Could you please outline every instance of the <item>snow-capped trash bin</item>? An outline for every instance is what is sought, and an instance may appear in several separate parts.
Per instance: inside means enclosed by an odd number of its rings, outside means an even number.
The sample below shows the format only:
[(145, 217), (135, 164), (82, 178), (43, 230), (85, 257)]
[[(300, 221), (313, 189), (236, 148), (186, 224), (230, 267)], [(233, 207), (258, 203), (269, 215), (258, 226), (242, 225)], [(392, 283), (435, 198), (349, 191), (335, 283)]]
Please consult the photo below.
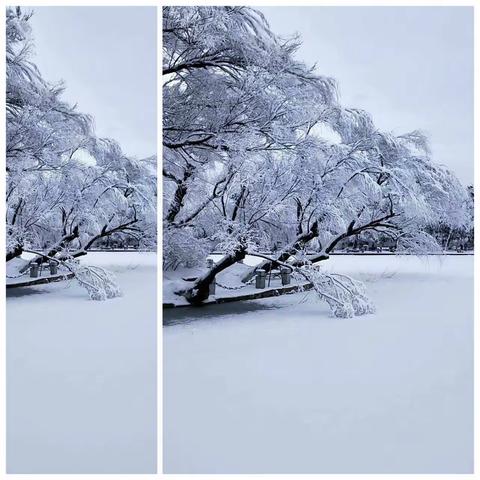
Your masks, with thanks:
[(214, 263), (213, 259), (207, 259), (206, 261), (206, 265), (207, 269), (211, 269), (214, 265)]
[(258, 270), (257, 269), (256, 278), (256, 285), (255, 285), (257, 289), (264, 289), (265, 287), (266, 271), (262, 269)]
[(285, 267), (281, 268), (281, 279), (282, 285), (289, 285), (291, 280), (291, 278), (290, 269), (289, 269)]
[(32, 263), (30, 266), (30, 277), (34, 278), (38, 277), (39, 273), (39, 264), (37, 263)]
[(57, 274), (58, 270), (58, 264), (56, 261), (52, 260), (50, 260), (49, 264), (50, 274), (53, 275)]

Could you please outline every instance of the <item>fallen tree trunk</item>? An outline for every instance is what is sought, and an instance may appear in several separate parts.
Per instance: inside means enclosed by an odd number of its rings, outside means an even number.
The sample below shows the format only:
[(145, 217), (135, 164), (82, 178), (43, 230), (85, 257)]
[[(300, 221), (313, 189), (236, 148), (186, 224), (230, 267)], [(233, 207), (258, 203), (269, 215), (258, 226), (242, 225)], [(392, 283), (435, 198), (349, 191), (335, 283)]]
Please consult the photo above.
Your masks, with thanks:
[(223, 258), (204, 274), (197, 278), (191, 288), (177, 292), (176, 293), (185, 297), (187, 301), (193, 305), (199, 305), (209, 297), (209, 286), (214, 280), (216, 275), (232, 265), (245, 258), (246, 254), (246, 246), (239, 245), (233, 252), (224, 256)]
[[(205, 305), (211, 305), (259, 299), (278, 296), (312, 290), (313, 286), (313, 283), (306, 283), (299, 285), (293, 285), (270, 288), (266, 288), (266, 289), (235, 296), (217, 297), (212, 301), (206, 302)], [(191, 305), (176, 305), (173, 303), (164, 303), (162, 308), (166, 309), (191, 307)]]

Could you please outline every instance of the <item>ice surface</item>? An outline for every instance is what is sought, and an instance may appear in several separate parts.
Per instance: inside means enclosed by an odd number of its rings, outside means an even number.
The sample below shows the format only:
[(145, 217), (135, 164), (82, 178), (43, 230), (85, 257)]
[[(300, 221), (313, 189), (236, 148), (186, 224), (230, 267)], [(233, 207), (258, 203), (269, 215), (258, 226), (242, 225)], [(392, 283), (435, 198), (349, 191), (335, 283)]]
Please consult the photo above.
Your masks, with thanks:
[(175, 325), (164, 327), (164, 472), (169, 473), (465, 473), (473, 470), (473, 256), (456, 256), (423, 258), (392, 256), (335, 256), (323, 266), (333, 271), (350, 274), (367, 282), (367, 292), (377, 305), (377, 314), (344, 319), (332, 318), (326, 305), (319, 303), (313, 292), (254, 301), (165, 311), (166, 320)]
[(7, 467), (9, 473), (153, 473), (156, 467), (156, 259), (155, 253), (92, 253), (83, 258), (82, 262), (107, 268), (115, 273), (124, 297), (98, 302), (89, 300), (87, 292), (72, 280), (55, 284), (9, 290), (7, 298)]

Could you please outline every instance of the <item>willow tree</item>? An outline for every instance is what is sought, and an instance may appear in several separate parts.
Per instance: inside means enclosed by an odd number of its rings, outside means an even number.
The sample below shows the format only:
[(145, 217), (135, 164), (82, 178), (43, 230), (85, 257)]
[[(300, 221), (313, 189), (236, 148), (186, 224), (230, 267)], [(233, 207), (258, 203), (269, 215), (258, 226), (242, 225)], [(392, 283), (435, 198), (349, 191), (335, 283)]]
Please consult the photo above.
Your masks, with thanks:
[(83, 255), (99, 240), (115, 234), (132, 236), (151, 245), (155, 243), (155, 223), (156, 184), (155, 159), (137, 160), (126, 157), (117, 143), (112, 140), (99, 138), (95, 135), (92, 119), (61, 99), (64, 86), (52, 84), (45, 80), (31, 59), (32, 35), (29, 23), (30, 15), (18, 9), (8, 8), (6, 30), (6, 62), (7, 86), (6, 90), (7, 120), (6, 140), (7, 246), (7, 261), (21, 255), (23, 250), (41, 247), (42, 253), (39, 259), (75, 257)]
[[(167, 7), (164, 11), (164, 242), (166, 267), (199, 265), (213, 248), (224, 253), (223, 258), (178, 292), (195, 305), (208, 298), (208, 286), (219, 273), (246, 256), (273, 246), (279, 238), (287, 245), (272, 259), (265, 260), (260, 266), (265, 269), (287, 264), (312, 280), (318, 290), (339, 283), (319, 276), (309, 266), (328, 257), (341, 240), (364, 232), (392, 236), (401, 249), (417, 252), (430, 251), (438, 246), (427, 230), (429, 223), (440, 220), (459, 224), (465, 221), (465, 191), (453, 174), (432, 162), (426, 137), (419, 131), (398, 135), (380, 131), (368, 113), (339, 105), (334, 82), (294, 59), (299, 40), (282, 41), (272, 33), (261, 13), (246, 7)], [(340, 312), (355, 312), (354, 300), (349, 308), (336, 308)], [(357, 311), (365, 313), (370, 308), (363, 302)], [(312, 249), (318, 252), (312, 256), (305, 253)], [(253, 268), (243, 280), (252, 277)]]
[[(295, 60), (293, 54), (300, 44), (296, 41), (282, 42), (271, 32), (265, 19), (258, 11), (245, 7), (166, 7), (164, 11), (163, 40), (164, 106), (163, 140), (164, 152), (164, 230), (165, 260), (167, 266), (189, 262), (188, 255), (198, 259), (208, 250), (216, 219), (211, 213), (219, 204), (223, 222), (232, 222), (225, 230), (232, 232), (242, 203), (252, 192), (246, 185), (245, 173), (251, 171), (253, 165), (298, 151), (308, 139), (308, 132), (315, 124), (324, 120), (329, 106), (336, 103), (335, 83), (332, 79), (317, 75), (302, 63)], [(245, 244), (240, 235), (233, 255), (223, 260), (225, 265), (234, 263), (244, 256)], [(203, 254), (197, 256), (187, 254), (192, 244)], [(238, 185), (241, 193), (235, 191)]]

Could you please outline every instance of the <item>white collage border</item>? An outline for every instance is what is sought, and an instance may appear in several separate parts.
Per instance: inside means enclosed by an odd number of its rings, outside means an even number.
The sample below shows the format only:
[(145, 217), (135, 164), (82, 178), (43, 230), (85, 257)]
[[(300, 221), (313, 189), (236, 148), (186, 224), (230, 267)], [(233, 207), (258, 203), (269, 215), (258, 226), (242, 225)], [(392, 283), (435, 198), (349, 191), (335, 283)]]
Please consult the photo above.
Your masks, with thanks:
[[(480, 36), (478, 30), (480, 23), (480, 3), (473, 0), (468, 1), (410, 0), (381, 0), (359, 1), (334, 0), (324, 1), (312, 0), (308, 1), (250, 0), (245, 3), (250, 6), (320, 6), (470, 6), (474, 7), (474, 53), (476, 60), (474, 66), (475, 85), (474, 100), (474, 130), (477, 134), (474, 139), (474, 185), (480, 185), (480, 172), (478, 165), (479, 140), (480, 130), (475, 130), (479, 117), (479, 101), (478, 86), (479, 80)], [(162, 156), (161, 128), (162, 120), (161, 66), (162, 38), (161, 31), (162, 19), (161, 6), (168, 5), (240, 5), (241, 1), (222, 0), (198, 1), (187, 0), (181, 1), (168, 0), (164, 2), (157, 0), (105, 0), (101, 1), (89, 0), (78, 1), (70, 0), (49, 1), (35, 0), (17, 0), (6, 4), (30, 7), (49, 6), (61, 7), (82, 6), (148, 6), (157, 7), (157, 155), (159, 172)], [(121, 479), (156, 478), (162, 477), (180, 479), (191, 477), (199, 479), (210, 479), (213, 475), (170, 475), (162, 474), (162, 416), (163, 409), (162, 368), (163, 349), (162, 322), (162, 260), (162, 239), (161, 208), (162, 188), (161, 175), (157, 175), (159, 193), (157, 202), (158, 232), (157, 269), (157, 396), (158, 401), (157, 414), (157, 474), (139, 475), (122, 474)], [(6, 309), (6, 298), (3, 294), (0, 299), (2, 324), (0, 328), (0, 372), (1, 379), (0, 406), (0, 478), (11, 477), (20, 480), (24, 478), (51, 479), (55, 480), (111, 477), (118, 478), (118, 474), (105, 475), (95, 474), (60, 474), (50, 475), (38, 474), (34, 475), (24, 474), (6, 475), (6, 439), (5, 430), (6, 408), (6, 325), (5, 321)], [(480, 371), (479, 336), (480, 329), (474, 327), (475, 355), (475, 405), (480, 403), (478, 375)], [(474, 261), (474, 315), (477, 320), (479, 304), (478, 277), (480, 267), (476, 241)], [(338, 480), (349, 478), (372, 478), (370, 474), (309, 474), (301, 476), (308, 478), (334, 478)], [(3, 159), (5, 159), (5, 95), (1, 94), (0, 102), (2, 113), (0, 123), (0, 143)], [(475, 417), (475, 465), (480, 469), (479, 415), (477, 410)], [(280, 475), (237, 475), (215, 474), (214, 479), (237, 478), (276, 478)], [(5, 93), (5, 60), (1, 61), (0, 79), (0, 90)], [(389, 478), (401, 479), (412, 476), (405, 474), (378, 474), (374, 477), (378, 479)], [(0, 236), (2, 240), (2, 248), (5, 249), (5, 223), (0, 221)], [(0, 51), (5, 51), (5, 27), (0, 31)], [(477, 475), (463, 475), (449, 474), (440, 476), (443, 479), (472, 477)], [(0, 184), (0, 197), (5, 199), (5, 179)], [(480, 233), (480, 223), (479, 216), (475, 214), (475, 230)], [(479, 211), (480, 196), (476, 195), (475, 202), (475, 212)], [(0, 208), (0, 216), (5, 217), (5, 204), (2, 200)], [(5, 263), (0, 263), (0, 274), (5, 279)], [(281, 479), (293, 479), (299, 476), (292, 474), (282, 475)], [(1, 9), (2, 25), (5, 25), (5, 8)], [(431, 479), (441, 475), (428, 474)], [(426, 476), (414, 474), (415, 478)]]

